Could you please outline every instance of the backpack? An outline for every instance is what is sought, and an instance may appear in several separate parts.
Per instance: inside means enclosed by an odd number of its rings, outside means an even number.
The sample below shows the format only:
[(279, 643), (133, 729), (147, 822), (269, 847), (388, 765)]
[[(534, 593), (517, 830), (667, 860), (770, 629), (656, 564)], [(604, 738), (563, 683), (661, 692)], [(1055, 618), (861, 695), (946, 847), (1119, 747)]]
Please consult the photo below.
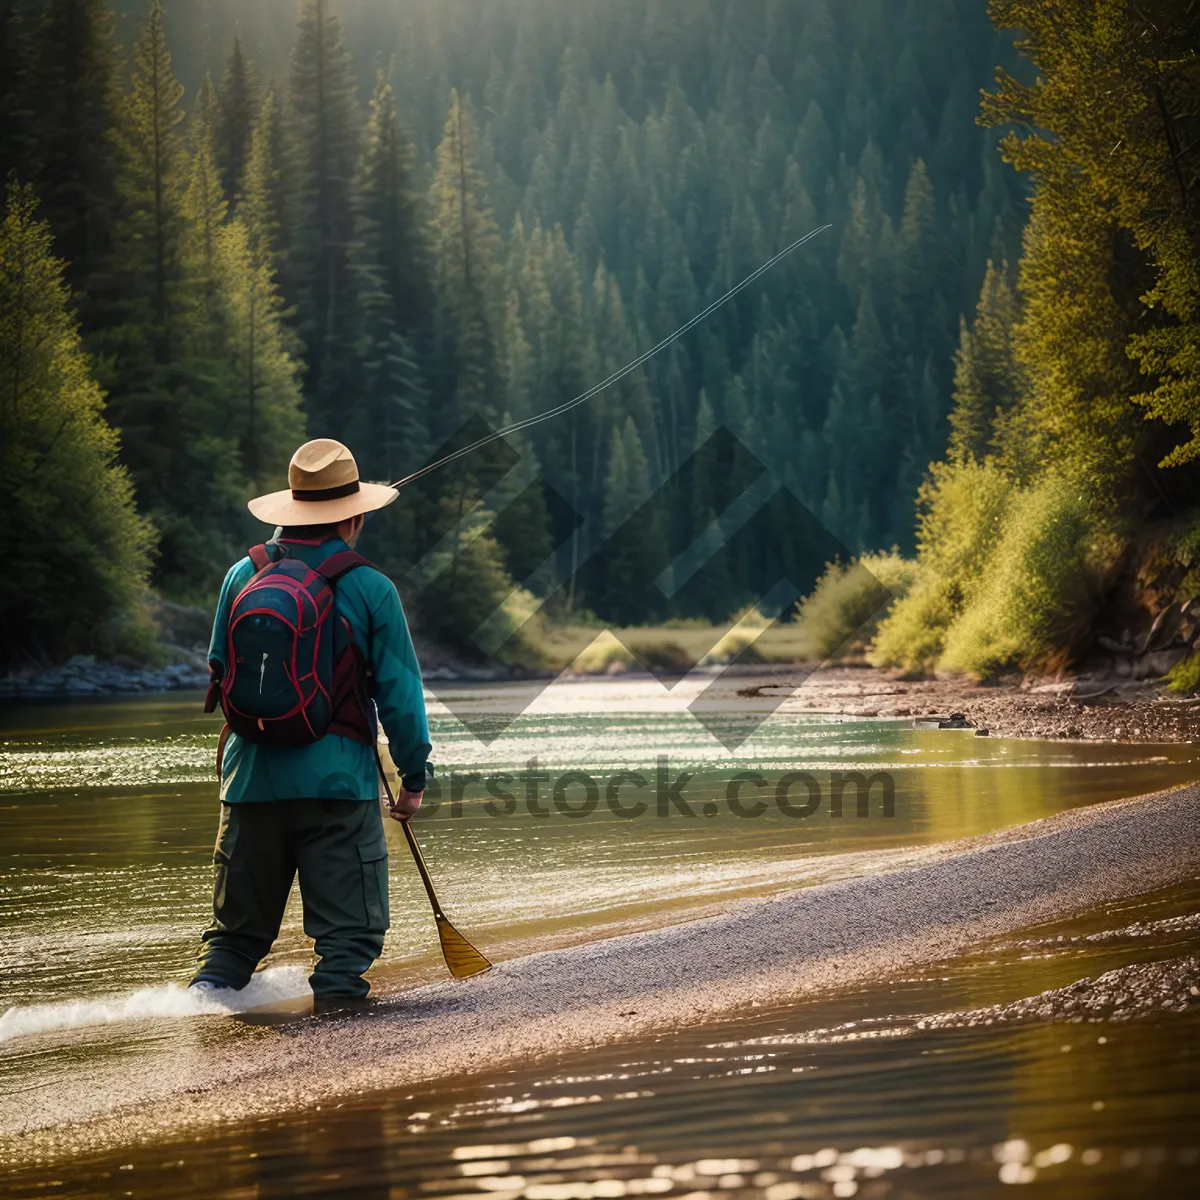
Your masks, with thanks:
[(212, 711), (218, 696), (229, 729), (255, 745), (295, 747), (310, 744), (331, 733), (374, 745), (376, 734), (367, 688), (366, 663), (354, 641), (348, 621), (334, 610), (334, 584), (356, 567), (372, 565), (353, 551), (336, 552), (316, 567), (287, 556), (286, 546), (277, 561), (263, 544), (248, 552), (256, 573), (234, 600), (229, 613), (225, 672), (213, 680), (205, 711)]

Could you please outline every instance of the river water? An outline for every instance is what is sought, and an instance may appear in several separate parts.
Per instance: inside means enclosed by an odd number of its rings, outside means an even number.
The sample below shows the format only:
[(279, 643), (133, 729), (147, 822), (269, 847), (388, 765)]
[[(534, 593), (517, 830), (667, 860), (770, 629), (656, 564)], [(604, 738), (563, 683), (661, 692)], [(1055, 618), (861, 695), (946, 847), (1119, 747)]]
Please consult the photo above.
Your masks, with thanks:
[[(631, 1195), (743, 1195), (783, 1200), (806, 1196), (980, 1194), (1016, 1182), (1071, 1196), (1163, 1194), (1197, 1170), (1197, 1014), (1169, 1011), (1200, 947), (1200, 886), (1163, 892), (997, 945), (926, 972), (780, 1012), (757, 1010), (734, 1022), (356, 1103), (52, 1168), (12, 1162), (3, 1195), (271, 1196), (523, 1195), (542, 1200)], [(1023, 742), (912, 728), (910, 722), (842, 721), (777, 711), (732, 755), (653, 680), (558, 684), (502, 736), (484, 747), (439, 703), (430, 710), (441, 798), (418, 828), (445, 907), (462, 930), (495, 959), (684, 919), (739, 898), (879, 869), (908, 848), (1025, 823), (1056, 811), (1195, 779), (1196, 747)], [(262, 1027), (192, 1012), (182, 990), (207, 912), (216, 811), (212, 759), (218, 727), (189, 695), (9, 711), (0, 718), (0, 1092), (36, 1101), (39, 1087), (129, 1055), (168, 1058), (183, 1039), (262, 1037)], [(384, 993), (443, 975), (427, 909), (397, 829), (390, 830), (393, 927), (373, 981)], [(295, 904), (252, 1000), (300, 1007), (310, 955)], [(1115, 993), (1140, 996), (1138, 1012), (1101, 1010), (1097, 1022), (1069, 1024), (1070, 1005), (1053, 993), (1037, 1014), (1000, 1007), (1115, 970)], [(852, 783), (837, 815), (835, 776), (856, 774), (871, 787), (861, 814)], [(454, 711), (495, 702), (495, 688), (455, 695)], [(1138, 964), (1173, 963), (1147, 983)]]

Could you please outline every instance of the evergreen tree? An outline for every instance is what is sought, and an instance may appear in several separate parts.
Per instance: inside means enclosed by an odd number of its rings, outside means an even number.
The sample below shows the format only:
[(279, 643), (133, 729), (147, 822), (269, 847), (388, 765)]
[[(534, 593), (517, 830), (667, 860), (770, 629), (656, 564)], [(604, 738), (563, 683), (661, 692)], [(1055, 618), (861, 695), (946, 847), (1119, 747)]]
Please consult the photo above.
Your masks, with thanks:
[(619, 433), (614, 434), (605, 486), (605, 529), (608, 539), (596, 562), (600, 579), (596, 612), (603, 618), (621, 626), (660, 618), (665, 605), (652, 583), (667, 564), (666, 546), (659, 513), (651, 500), (651, 481), (647, 458), (632, 419), (627, 417)]
[(160, 2), (153, 0), (136, 46), (131, 94), (125, 106), (125, 119), (117, 134), (122, 153), (120, 259), (123, 270), (129, 272), (130, 285), (123, 289), (128, 303), (142, 302), (149, 320), (145, 333), (155, 362), (165, 363), (173, 348), (174, 323), (185, 307), (180, 297), (182, 280), (181, 258), (187, 166), (183, 140), (179, 128), (185, 114), (180, 104), (184, 91), (172, 73)]
[(222, 300), (221, 327), (230, 382), (224, 391), (226, 410), (234, 409), (240, 462), (254, 492), (261, 492), (272, 481), (286, 476), (287, 464), (295, 447), (306, 439), (296, 350), (298, 342), (284, 324), (282, 299), (277, 288), (269, 250), (255, 246), (243, 221), (238, 217), (217, 232), (216, 259)]
[[(1021, 264), (1021, 286), (1027, 305), (1020, 332), (1021, 356), (1032, 374), (1037, 421), (1050, 431), (1065, 469), (1111, 497), (1113, 480), (1141, 487), (1151, 454), (1161, 468), (1185, 464), (1200, 455), (1200, 211), (1194, 196), (1198, 169), (1197, 64), (1194, 50), (1200, 31), (1200, 11), (1177, 0), (1135, 4), (1120, 0), (1053, 13), (1028, 0), (993, 0), (989, 8), (998, 25), (1028, 31), (1019, 46), (1037, 66), (1038, 79), (1026, 85), (1002, 70), (997, 91), (985, 100), (984, 119), (996, 125), (1014, 120), (1045, 131), (1022, 138), (1012, 133), (1001, 143), (1007, 160), (1035, 176), (1034, 215)], [(1183, 442), (1141, 423), (1143, 416), (1190, 427), (1191, 437)], [(1150, 379), (1130, 377), (1129, 355)]]
[(144, 587), (153, 543), (150, 525), (136, 514), (129, 476), (117, 462), (118, 438), (103, 418), (103, 395), (92, 374), (69, 303), (63, 263), (53, 255), (50, 226), (38, 217), (32, 187), (15, 185), (9, 187), (5, 217), (0, 228), (0, 493), (0, 550), (8, 567), (0, 584), (0, 661), (66, 656), (73, 652), (128, 648), (136, 633), (131, 627), (132, 609)]
[(221, 176), (227, 200), (234, 201), (239, 194), (249, 155), (258, 112), (259, 94), (254, 67), (244, 55), (239, 31), (235, 31), (232, 49), (223, 73), (218, 93), (214, 123), (214, 152), (216, 164)]
[(263, 209), (258, 200), (266, 174), (267, 146), (253, 145), (244, 176), (250, 185), (241, 207), (245, 216), (226, 222), (228, 208), (216, 164), (214, 131), (203, 112), (192, 119), (192, 172), (184, 204), (183, 268), (194, 306), (188, 320), (189, 339), (196, 361), (209, 363), (210, 382), (226, 415), (224, 428), (237, 431), (238, 456), (244, 472), (255, 489), (284, 473), (293, 448), (303, 439), (304, 428), (297, 365), (293, 357), (297, 341), (283, 323), (282, 301), (275, 282), (269, 218), (256, 220)]
[[(122, 433), (124, 459), (130, 470), (142, 510), (153, 520), (161, 540), (155, 580), (179, 594), (202, 595), (220, 579), (238, 542), (243, 486), (235, 443), (224, 418), (222, 389), (227, 365), (220, 340), (211, 336), (213, 277), (206, 263), (205, 232), (189, 225), (188, 208), (200, 212), (199, 192), (188, 195), (189, 162), (180, 129), (182, 89), (172, 73), (160, 4), (154, 0), (137, 43), (132, 83), (118, 140), (123, 157), (121, 218), (115, 233), (115, 260), (122, 266), (121, 319), (101, 340), (112, 419)], [(203, 170), (209, 179), (208, 198), (219, 196), (210, 156)], [(206, 215), (210, 236), (218, 221), (211, 212)]]
[[(701, 390), (692, 447), (691, 470), (691, 507), (687, 537), (688, 543), (700, 536), (716, 520), (716, 507), (721, 498), (715, 483), (713, 469), (715, 456), (710, 448), (716, 429), (716, 422), (706, 393)], [(729, 615), (717, 597), (728, 594), (728, 588), (710, 572), (704, 580), (705, 595), (693, 595), (693, 601), (700, 606), (705, 615), (711, 615), (718, 621)]]
[(32, 84), (33, 49), (28, 8), (23, 0), (0, 0), (0, 180), (6, 179), (11, 171), (27, 174), (36, 140), (33, 127)]
[(67, 281), (75, 294), (85, 335), (112, 323), (121, 287), (115, 276), (120, 268), (112, 260), (114, 228), (121, 200), (119, 190), (120, 154), (113, 135), (122, 114), (119, 52), (113, 35), (114, 16), (105, 0), (47, 0), (36, 35), (34, 97), (36, 146), (32, 149), (33, 168), (21, 173), (35, 179), (45, 216), (54, 231), (56, 251), (66, 263)]
[(500, 413), (496, 338), (500, 318), (499, 267), (500, 239), (487, 200), (483, 180), (476, 162), (477, 131), (474, 120), (454, 92), (452, 96), (438, 153), (430, 198), (433, 268), (436, 292), (440, 398), (445, 407), (439, 424), (444, 437), (477, 413), (495, 421)]
[[(194, 331), (197, 351), (215, 362), (222, 352), (225, 335), (222, 284), (218, 244), (227, 215), (228, 207), (216, 162), (212, 104), (200, 105), (189, 123), (191, 162), (187, 189), (182, 201), (181, 270), (194, 310), (188, 314), (188, 323)], [(207, 90), (211, 99), (210, 82)]]
[[(493, 491), (491, 502), (497, 514), (491, 532), (503, 549), (506, 571), (516, 581), (524, 585), (528, 580), (540, 591), (535, 573), (549, 557), (553, 548), (540, 468), (535, 451), (527, 438), (517, 432), (504, 440), (516, 456), (516, 468), (503, 478)], [(506, 413), (502, 422), (506, 425), (511, 423), (511, 415)]]
[(962, 459), (971, 457), (981, 460), (996, 449), (996, 423), (1017, 404), (1022, 388), (1020, 368), (1015, 359), (1013, 337), (1019, 314), (1017, 298), (1007, 279), (1007, 263), (997, 265), (989, 261), (973, 324), (969, 328), (964, 319), (961, 326), (959, 349), (955, 357), (954, 406), (950, 416), (951, 431), (950, 446), (952, 456)]
[(296, 308), (298, 329), (305, 345), (305, 386), (310, 428), (314, 436), (339, 436), (361, 393), (362, 379), (358, 348), (361, 312), (357, 266), (358, 202), (355, 189), (360, 137), (353, 70), (337, 17), (330, 12), (329, 0), (307, 0), (302, 4), (292, 59), (288, 132), (291, 184), (288, 245), (284, 271), (285, 293)]
[(279, 143), (277, 135), (279, 119), (273, 94), (269, 91), (264, 94), (254, 126), (242, 174), (238, 182), (238, 215), (245, 226), (251, 251), (259, 262), (271, 264), (275, 262), (275, 244), (282, 225), (282, 203), (279, 164), (276, 152)]
[(415, 181), (417, 150), (399, 117), (392, 87), (381, 70), (377, 77), (371, 102), (360, 186), (363, 261), (370, 263), (382, 292), (388, 319), (397, 333), (412, 338), (427, 330), (432, 300), (428, 241), (422, 203)]
[(939, 236), (934, 193), (924, 162), (917, 160), (912, 167), (905, 190), (903, 214), (899, 229), (895, 283), (898, 343), (908, 352), (922, 356), (927, 353), (945, 354), (947, 333), (945, 314), (940, 294), (940, 266), (937, 249)]

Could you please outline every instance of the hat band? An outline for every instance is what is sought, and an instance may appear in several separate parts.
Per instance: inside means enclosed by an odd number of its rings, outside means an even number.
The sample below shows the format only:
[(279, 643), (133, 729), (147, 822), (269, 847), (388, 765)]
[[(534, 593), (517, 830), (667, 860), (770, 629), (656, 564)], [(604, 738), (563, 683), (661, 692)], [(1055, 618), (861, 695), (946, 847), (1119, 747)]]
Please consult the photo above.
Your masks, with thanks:
[(308, 490), (292, 489), (293, 500), (306, 502), (313, 501), (325, 501), (337, 499), (354, 494), (360, 491), (359, 481), (355, 480), (346, 484), (323, 489)]

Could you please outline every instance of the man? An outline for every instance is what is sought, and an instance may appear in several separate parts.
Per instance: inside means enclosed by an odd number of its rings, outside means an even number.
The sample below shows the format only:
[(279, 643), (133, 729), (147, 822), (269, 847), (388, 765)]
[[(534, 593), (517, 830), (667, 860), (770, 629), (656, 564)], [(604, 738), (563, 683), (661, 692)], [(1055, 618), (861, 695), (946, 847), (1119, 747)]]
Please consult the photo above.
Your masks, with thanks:
[[(251, 514), (278, 529), (275, 539), (232, 566), (223, 584), (215, 618), (209, 655), (214, 680), (210, 708), (220, 685), (221, 701), (234, 732), (226, 731), (219, 763), (222, 810), (215, 851), (214, 919), (204, 934), (194, 986), (242, 989), (276, 938), (294, 877), (299, 876), (306, 934), (314, 939), (318, 961), (310, 980), (317, 1012), (364, 1003), (370, 987), (362, 975), (380, 955), (389, 921), (387, 855), (381, 812), (375, 712), (403, 781), (390, 815), (401, 820), (420, 807), (430, 743), (419, 668), (397, 590), (389, 579), (352, 553), (367, 514), (396, 500), (395, 489), (361, 482), (353, 455), (341, 442), (319, 438), (298, 448), (288, 468), (289, 489), (250, 500)], [(263, 693), (270, 655), (238, 649), (240, 612), (265, 613), (252, 599), (284, 559), (288, 567), (334, 597), (328, 623), (352, 638), (351, 680), (342, 701), (335, 697), (324, 735), (303, 744), (271, 744), (271, 731), (239, 710), (238, 687)], [(279, 678), (293, 686), (306, 677), (293, 663)], [(327, 580), (317, 569), (336, 560), (344, 571)]]

